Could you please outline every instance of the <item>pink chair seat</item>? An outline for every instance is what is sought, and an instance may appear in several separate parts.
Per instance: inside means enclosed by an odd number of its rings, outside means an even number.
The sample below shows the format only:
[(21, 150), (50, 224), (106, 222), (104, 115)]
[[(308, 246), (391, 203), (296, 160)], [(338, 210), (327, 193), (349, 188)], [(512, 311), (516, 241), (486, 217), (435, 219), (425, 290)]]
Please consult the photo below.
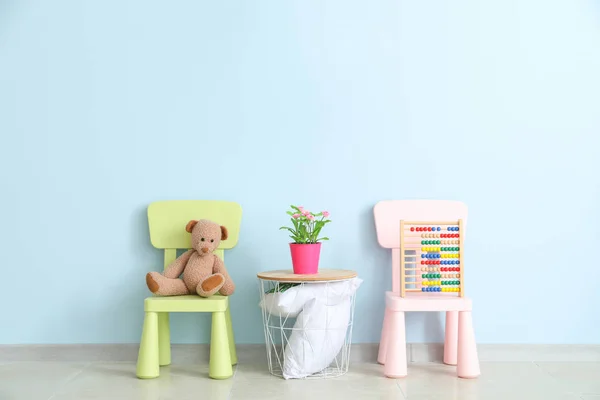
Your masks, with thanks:
[(386, 292), (386, 308), (392, 311), (410, 312), (413, 311), (419, 312), (436, 311), (472, 311), (472, 302), (470, 298), (464, 297), (451, 297), (438, 294), (428, 294), (425, 296), (419, 293), (409, 293), (403, 298), (390, 291)]

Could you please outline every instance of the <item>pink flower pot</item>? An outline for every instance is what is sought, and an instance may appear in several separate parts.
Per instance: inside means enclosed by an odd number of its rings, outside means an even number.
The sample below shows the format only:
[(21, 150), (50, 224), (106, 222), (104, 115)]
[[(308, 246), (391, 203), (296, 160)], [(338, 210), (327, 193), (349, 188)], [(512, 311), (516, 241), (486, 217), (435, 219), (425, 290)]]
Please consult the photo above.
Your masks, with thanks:
[(300, 244), (290, 243), (290, 248), (294, 274), (314, 274), (318, 273), (318, 267), (320, 254), (321, 242), (313, 244)]

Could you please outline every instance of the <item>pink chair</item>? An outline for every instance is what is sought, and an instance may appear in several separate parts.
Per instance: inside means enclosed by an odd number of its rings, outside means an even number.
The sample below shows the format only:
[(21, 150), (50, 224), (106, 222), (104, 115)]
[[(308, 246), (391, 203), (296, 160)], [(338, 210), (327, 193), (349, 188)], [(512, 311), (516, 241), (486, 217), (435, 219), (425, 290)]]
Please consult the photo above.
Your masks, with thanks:
[[(404, 298), (400, 296), (400, 256), (415, 257), (415, 255), (400, 255), (400, 221), (452, 221), (463, 220), (462, 235), (466, 235), (467, 215), (467, 208), (464, 203), (453, 201), (427, 200), (393, 200), (378, 202), (374, 208), (374, 214), (378, 241), (381, 246), (392, 250), (392, 268), (393, 290), (386, 293), (386, 305), (378, 358), (378, 362), (384, 365), (384, 375), (391, 378), (405, 377), (407, 373), (407, 365), (405, 319), (405, 312), (446, 311), (446, 318), (444, 352), (444, 363), (457, 366), (457, 375), (462, 378), (474, 378), (480, 376), (480, 371), (471, 314), (472, 306), (471, 299), (445, 293), (423, 293), (407, 292)], [(468, 266), (465, 271), (468, 275)]]

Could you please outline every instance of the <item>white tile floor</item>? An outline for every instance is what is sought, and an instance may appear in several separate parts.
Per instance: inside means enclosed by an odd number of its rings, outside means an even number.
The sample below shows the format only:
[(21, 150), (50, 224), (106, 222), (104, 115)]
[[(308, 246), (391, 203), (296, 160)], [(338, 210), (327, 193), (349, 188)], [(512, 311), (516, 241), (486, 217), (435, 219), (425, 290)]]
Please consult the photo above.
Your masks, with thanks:
[(455, 368), (435, 363), (410, 363), (408, 377), (400, 380), (386, 379), (382, 374), (382, 366), (368, 363), (352, 364), (347, 375), (338, 378), (325, 380), (285, 380), (271, 376), (263, 364), (242, 364), (238, 366), (232, 379), (220, 381), (208, 379), (207, 365), (175, 365), (162, 368), (160, 378), (152, 380), (140, 380), (135, 377), (135, 364), (129, 363), (15, 362), (0, 365), (0, 400), (86, 400), (99, 399), (160, 400), (278, 399), (293, 400), (341, 399), (345, 400), (364, 399), (414, 399), (507, 400), (530, 399), (600, 400), (600, 362), (486, 362), (481, 364), (482, 377), (472, 380), (458, 379), (455, 375)]

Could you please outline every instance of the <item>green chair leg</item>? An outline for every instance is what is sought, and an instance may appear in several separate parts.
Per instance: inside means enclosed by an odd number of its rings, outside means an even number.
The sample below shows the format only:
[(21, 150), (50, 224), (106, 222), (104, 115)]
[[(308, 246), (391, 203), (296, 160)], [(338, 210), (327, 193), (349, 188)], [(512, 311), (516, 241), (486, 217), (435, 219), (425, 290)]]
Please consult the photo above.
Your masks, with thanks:
[(235, 341), (231, 320), (230, 309), (229, 305), (225, 314), (226, 318), (228, 339), (231, 364), (236, 365), (238, 361), (236, 352)]
[(142, 336), (139, 351), (136, 372), (137, 378), (148, 379), (159, 377), (159, 353), (158, 316), (156, 312), (146, 312), (144, 320)]
[(212, 319), (210, 351), (209, 372), (209, 377), (215, 379), (225, 379), (230, 378), (233, 374), (232, 365), (230, 355), (225, 312), (212, 312)]
[(158, 329), (159, 337), (158, 335), (159, 347), (159, 366), (166, 366), (171, 364), (171, 353), (170, 334), (169, 317), (169, 313), (165, 312), (160, 312), (162, 313), (158, 313)]

